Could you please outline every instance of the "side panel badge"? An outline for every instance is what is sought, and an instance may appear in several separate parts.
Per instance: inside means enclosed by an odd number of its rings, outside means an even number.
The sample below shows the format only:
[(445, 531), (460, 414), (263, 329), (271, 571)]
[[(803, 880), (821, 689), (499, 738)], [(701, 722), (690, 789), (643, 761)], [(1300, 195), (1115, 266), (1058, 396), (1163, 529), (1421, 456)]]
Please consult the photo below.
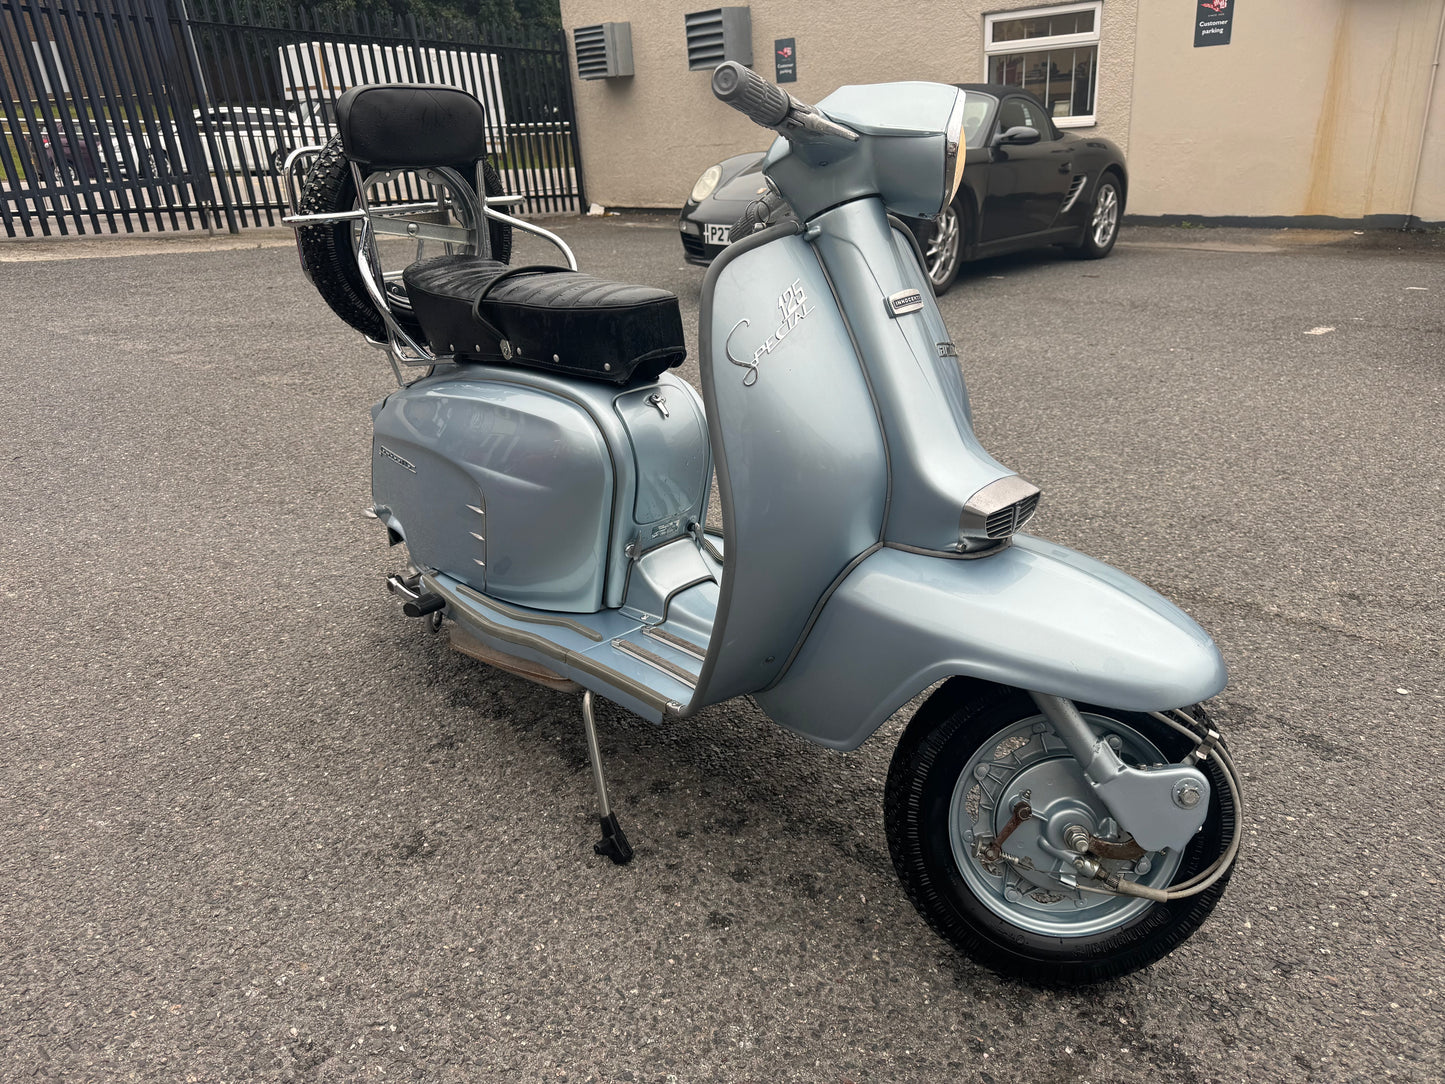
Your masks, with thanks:
[(890, 317), (895, 318), (910, 313), (922, 310), (924, 306), (924, 297), (917, 289), (908, 289), (893, 294), (886, 298), (886, 308)]

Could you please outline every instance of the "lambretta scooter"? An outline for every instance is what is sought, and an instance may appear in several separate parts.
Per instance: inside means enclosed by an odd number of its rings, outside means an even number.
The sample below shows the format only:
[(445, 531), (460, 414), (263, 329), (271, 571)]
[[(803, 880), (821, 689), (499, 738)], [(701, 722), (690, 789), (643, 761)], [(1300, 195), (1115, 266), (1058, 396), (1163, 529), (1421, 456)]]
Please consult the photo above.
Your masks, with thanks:
[[(294, 224), (312, 281), (334, 296), (340, 270), (318, 266), (316, 238), (353, 243), (351, 275), (373, 307), (357, 325), (389, 353), (401, 387), (373, 409), (373, 513), (411, 563), (388, 581), (409, 614), (448, 628), (453, 646), (498, 668), (557, 689), (578, 690), (604, 830), (596, 852), (625, 863), (632, 852), (608, 802), (592, 707), (599, 695), (658, 724), (746, 694), (783, 727), (830, 749), (854, 750), (903, 704), (939, 684), (906, 728), (892, 759), (883, 804), (891, 856), (909, 898), (939, 933), (988, 968), (1033, 982), (1090, 983), (1143, 967), (1183, 942), (1221, 896), (1241, 843), (1240, 784), (1225, 745), (1197, 704), (1225, 686), (1224, 662), (1210, 638), (1181, 610), (1122, 572), (1023, 532), (1041, 492), (991, 457), (975, 439), (955, 341), (943, 324), (911, 233), (895, 216), (936, 216), (961, 179), (967, 92), (926, 82), (844, 87), (811, 107), (731, 62), (713, 73), (714, 96), (778, 134), (763, 167), (776, 195), (752, 211), (703, 281), (699, 338), (702, 393), (670, 373), (686, 353), (675, 296), (584, 276), (560, 238), (503, 212), (488, 194), (482, 105), (454, 88), (358, 87), (338, 100), (339, 138), (314, 161)], [(498, 226), (542, 233), (561, 247), (568, 267), (509, 267)], [(384, 270), (378, 236), (433, 240), (449, 250), (393, 273)], [(428, 205), (387, 203), (377, 194), (409, 171), (434, 187)], [(713, 473), (721, 500), (721, 533), (706, 526)], [(770, 226), (761, 220), (785, 201), (796, 217)]]

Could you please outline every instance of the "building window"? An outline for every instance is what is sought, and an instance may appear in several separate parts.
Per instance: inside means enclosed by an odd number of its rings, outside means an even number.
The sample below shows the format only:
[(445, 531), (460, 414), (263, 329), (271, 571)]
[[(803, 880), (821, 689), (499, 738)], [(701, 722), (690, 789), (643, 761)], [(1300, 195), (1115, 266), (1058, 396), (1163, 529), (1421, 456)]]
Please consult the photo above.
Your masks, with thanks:
[(1094, 2), (1003, 13), (985, 17), (985, 50), (989, 82), (1023, 87), (1042, 101), (1058, 127), (1072, 127), (1094, 124), (1095, 101), (1101, 3)]

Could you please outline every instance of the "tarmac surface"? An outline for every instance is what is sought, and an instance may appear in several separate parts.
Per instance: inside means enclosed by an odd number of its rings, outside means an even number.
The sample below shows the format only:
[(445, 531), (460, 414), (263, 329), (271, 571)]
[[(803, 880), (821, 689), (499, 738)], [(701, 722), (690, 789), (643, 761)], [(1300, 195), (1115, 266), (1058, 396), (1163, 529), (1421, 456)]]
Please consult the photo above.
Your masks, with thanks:
[[(1220, 642), (1233, 679), (1216, 704), (1245, 778), (1247, 834), (1242, 863), (1214, 917), (1177, 952), (1141, 974), (1078, 994), (1008, 983), (960, 958), (924, 925), (895, 883), (881, 821), (882, 786), (902, 714), (853, 755), (833, 755), (788, 735), (740, 700), (659, 729), (603, 704), (599, 722), (614, 803), (638, 855), (625, 869), (593, 856), (594, 801), (577, 701), (485, 668), (402, 616), (381, 581), (405, 561), (368, 518), (369, 406), (393, 386), (387, 363), (326, 311), (276, 234), (178, 241), (0, 242), (6, 384), (0, 438), (0, 1079), (88, 1081), (1152, 1081), (1439, 1081), (1445, 1074), (1445, 844), (1442, 593), (1445, 564), (1445, 246), (1439, 237), (1131, 228), (1111, 259), (1089, 264), (1046, 253), (970, 266), (945, 299), (983, 444), (1045, 492), (1033, 531), (1120, 566), (1186, 607)], [(677, 290), (692, 335), (703, 271), (686, 265), (670, 220), (637, 216), (555, 222), (589, 272)]]

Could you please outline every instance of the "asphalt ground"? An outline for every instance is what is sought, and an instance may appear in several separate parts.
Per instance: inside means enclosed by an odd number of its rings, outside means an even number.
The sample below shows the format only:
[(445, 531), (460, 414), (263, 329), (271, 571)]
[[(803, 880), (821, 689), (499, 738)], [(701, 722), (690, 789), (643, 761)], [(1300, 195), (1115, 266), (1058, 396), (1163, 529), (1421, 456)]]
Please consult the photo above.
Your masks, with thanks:
[[(1445, 836), (1442, 631), (1445, 248), (1439, 238), (1130, 229), (1110, 260), (1084, 264), (1046, 253), (971, 266), (941, 304), (957, 340), (983, 443), (1045, 492), (1036, 532), (1110, 561), (1180, 602), (1218, 639), (1232, 672), (1216, 707), (1246, 778), (1247, 847), (1228, 894), (1194, 939), (1145, 973), (1078, 994), (1007, 983), (955, 955), (914, 913), (891, 873), (879, 804), (900, 715), (857, 753), (837, 756), (790, 737), (741, 700), (659, 729), (604, 704), (599, 722), (614, 801), (638, 855), (625, 869), (593, 856), (594, 802), (577, 701), (483, 667), (400, 615), (381, 580), (403, 563), (368, 518), (369, 406), (393, 386), (386, 362), (329, 314), (272, 233), (227, 240), (0, 244), (5, 393), (0, 418), (0, 1079), (88, 1081), (1153, 1081), (1434, 1081), (1445, 1075)], [(588, 271), (676, 290), (692, 335), (703, 271), (684, 265), (670, 221), (637, 217), (557, 223)]]

